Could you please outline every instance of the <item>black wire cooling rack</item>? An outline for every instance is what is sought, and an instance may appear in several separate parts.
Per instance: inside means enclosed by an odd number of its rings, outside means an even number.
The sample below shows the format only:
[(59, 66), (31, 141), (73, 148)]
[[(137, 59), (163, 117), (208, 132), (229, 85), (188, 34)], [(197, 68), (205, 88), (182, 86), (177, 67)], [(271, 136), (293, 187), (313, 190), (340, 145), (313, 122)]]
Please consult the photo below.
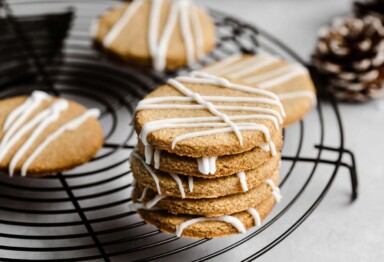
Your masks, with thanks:
[[(130, 123), (134, 106), (140, 99), (170, 76), (134, 68), (117, 66), (109, 62), (92, 48), (89, 32), (90, 21), (111, 6), (118, 5), (118, 1), (94, 1), (14, 0), (8, 2), (0, 1), (0, 29), (6, 33), (0, 35), (0, 98), (30, 93), (33, 89), (43, 89), (76, 100), (89, 107), (99, 107), (102, 112), (100, 119), (104, 129), (105, 143), (98, 156), (89, 163), (74, 170), (45, 178), (27, 178), (0, 176), (0, 260), (5, 261), (82, 261), (93, 260), (116, 261), (148, 261), (152, 260), (171, 261), (232, 261), (236, 260), (251, 261), (263, 255), (281, 242), (305, 221), (323, 199), (334, 181), (342, 166), (348, 169), (352, 184), (352, 201), (357, 197), (357, 177), (353, 153), (344, 148), (344, 139), (341, 118), (336, 104), (332, 97), (325, 94), (326, 100), (321, 100), (311, 114), (304, 120), (284, 131), (285, 139), (280, 185), (284, 198), (260, 228), (250, 230), (247, 234), (214, 240), (204, 239), (198, 240), (182, 239), (159, 232), (155, 227), (146, 224), (133, 212), (129, 212), (127, 204), (130, 200), (132, 176), (129, 169), (128, 158), (136, 139)], [(200, 63), (200, 67), (236, 52), (271, 52), (287, 59), (305, 63), (296, 54), (266, 32), (218, 12), (210, 10), (218, 28), (218, 48)], [(328, 136), (334, 138), (331, 145), (324, 144)], [(182, 73), (192, 68), (183, 68), (177, 73)]]

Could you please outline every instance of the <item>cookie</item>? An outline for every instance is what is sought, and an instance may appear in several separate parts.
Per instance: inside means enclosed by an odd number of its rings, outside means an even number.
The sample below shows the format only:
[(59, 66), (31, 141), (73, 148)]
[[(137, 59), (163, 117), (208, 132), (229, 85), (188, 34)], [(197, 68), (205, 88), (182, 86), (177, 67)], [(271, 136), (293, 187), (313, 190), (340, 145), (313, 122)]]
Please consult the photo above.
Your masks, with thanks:
[[(180, 156), (166, 151), (156, 150), (151, 150), (152, 154), (145, 156), (145, 147), (139, 139), (137, 147), (138, 153), (154, 168), (168, 173), (185, 175), (208, 178), (208, 179), (231, 175), (241, 171), (245, 171), (255, 169), (263, 163), (271, 158), (271, 154), (270, 147), (266, 144), (260, 147), (256, 147), (248, 151), (242, 153), (231, 155), (227, 155), (216, 157), (211, 157), (193, 158), (184, 156)], [(281, 133), (282, 129), (279, 130), (271, 140), (274, 144), (277, 152), (281, 151), (282, 143), (282, 137)]]
[(96, 108), (88, 110), (75, 102), (56, 97), (52, 97), (41, 91), (34, 91), (30, 97), (21, 96), (7, 99), (0, 101), (0, 170), (12, 176), (16, 174), (24, 176), (28, 175), (39, 176), (52, 174), (73, 168), (89, 161), (98, 151), (103, 143), (103, 136), (101, 127), (97, 120), (100, 113)]
[(258, 205), (250, 208), (246, 211), (244, 211), (230, 215), (210, 218), (186, 215), (172, 215), (165, 211), (159, 211), (140, 209), (138, 211), (139, 215), (148, 223), (154, 225), (163, 232), (171, 234), (175, 234), (180, 237), (199, 238), (214, 238), (232, 235), (233, 234), (244, 233), (249, 229), (255, 226), (261, 227), (261, 223), (271, 211), (274, 205), (275, 201), (274, 197), (270, 197)]
[(93, 24), (91, 29), (93, 38), (104, 49), (125, 60), (137, 64), (148, 66), (152, 66), (156, 71), (173, 70), (186, 65), (191, 65), (211, 51), (215, 46), (215, 27), (213, 22), (207, 12), (188, 0), (135, 0), (108, 11)]
[(310, 76), (306, 68), (300, 64), (288, 62), (273, 56), (264, 54), (258, 55), (235, 55), (207, 67), (202, 70), (202, 71), (219, 76), (242, 81), (248, 84), (262, 89), (271, 91), (277, 94), (282, 102), (286, 113), (286, 118), (284, 122), (284, 126), (290, 125), (302, 119), (313, 107), (316, 103), (316, 91)]
[(194, 72), (187, 76), (182, 76), (168, 80), (167, 84), (150, 93), (144, 100), (140, 101), (136, 109), (135, 122), (135, 129), (144, 145), (153, 150), (162, 150), (182, 156), (186, 156), (194, 158), (207, 157), (212, 157), (242, 153), (263, 145), (268, 144), (271, 148), (271, 153), (276, 154), (275, 146), (271, 138), (279, 132), (285, 115), (284, 109), (277, 96), (272, 92), (245, 85), (239, 82), (229, 80), (200, 72)]
[(168, 196), (179, 197), (188, 199), (215, 198), (231, 194), (242, 193), (257, 187), (263, 183), (268, 177), (272, 176), (273, 172), (278, 169), (280, 159), (280, 155), (277, 156), (265, 162), (256, 169), (250, 170), (245, 172), (240, 171), (229, 176), (221, 177), (213, 179), (207, 179), (203, 177), (196, 177), (166, 173), (158, 170), (155, 170), (150, 166), (144, 163), (143, 159), (141, 159), (139, 155), (135, 154), (132, 157), (131, 169), (134, 177), (137, 180), (139, 184), (152, 190), (164, 196)]
[[(280, 200), (279, 189), (274, 186), (278, 184), (279, 176), (278, 170), (265, 179), (268, 183), (264, 182), (260, 185), (247, 191), (236, 194), (228, 194), (222, 197), (215, 198), (189, 199), (182, 199), (175, 197), (167, 197), (163, 195), (159, 195), (155, 192), (150, 189), (144, 187), (138, 183), (133, 193), (132, 198), (135, 203), (139, 198), (144, 206), (149, 206), (159, 208), (165, 210), (169, 213), (174, 214), (180, 214), (197, 215), (207, 217), (214, 217), (231, 214), (243, 211), (252, 206), (256, 206), (270, 196), (273, 192), (276, 197), (275, 199), (278, 203)], [(157, 201), (158, 195), (161, 199)]]

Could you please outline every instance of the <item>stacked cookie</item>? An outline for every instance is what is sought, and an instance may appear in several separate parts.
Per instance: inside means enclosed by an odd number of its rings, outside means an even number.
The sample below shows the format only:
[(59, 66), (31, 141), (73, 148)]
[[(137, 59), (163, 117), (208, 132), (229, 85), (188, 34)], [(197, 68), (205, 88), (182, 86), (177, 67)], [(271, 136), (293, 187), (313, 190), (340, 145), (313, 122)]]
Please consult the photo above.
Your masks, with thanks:
[(282, 144), (282, 125), (285, 114), (282, 104), (274, 93), (202, 72), (193, 72), (188, 76), (182, 76), (169, 80), (167, 84), (154, 91), (138, 104), (135, 117), (135, 129), (140, 139), (131, 159), (131, 169), (137, 182), (134, 189), (132, 198), (134, 203), (130, 206), (135, 208), (145, 221), (158, 227), (161, 231), (186, 237), (201, 238), (211, 238), (241, 233), (254, 226), (260, 226), (261, 221), (269, 214), (275, 203), (280, 201), (281, 197), (278, 186), (279, 176), (280, 151)]

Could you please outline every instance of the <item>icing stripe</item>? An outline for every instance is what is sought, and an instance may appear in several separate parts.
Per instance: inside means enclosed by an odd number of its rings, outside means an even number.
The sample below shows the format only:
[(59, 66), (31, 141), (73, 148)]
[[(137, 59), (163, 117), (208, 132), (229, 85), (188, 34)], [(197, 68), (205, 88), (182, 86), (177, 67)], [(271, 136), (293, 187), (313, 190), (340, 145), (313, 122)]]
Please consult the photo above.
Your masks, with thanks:
[(245, 66), (242, 69), (232, 73), (228, 74), (228, 77), (231, 78), (240, 78), (245, 76), (255, 71), (257, 71), (273, 64), (279, 61), (280, 60), (275, 57), (265, 56), (260, 56), (260, 55), (256, 57), (259, 58), (257, 63), (250, 64), (249, 66)]
[(294, 91), (296, 92), (292, 92), (279, 94), (278, 95), (281, 100), (286, 100), (298, 98), (303, 97), (307, 97), (311, 99), (313, 104), (315, 104), (317, 103), (317, 99), (315, 94), (313, 92), (309, 91)]
[(220, 75), (223, 69), (224, 68), (229, 65), (241, 59), (243, 55), (241, 54), (235, 54), (209, 66), (203, 69), (204, 71), (208, 73)]
[(39, 145), (23, 164), (21, 170), (21, 174), (22, 176), (26, 176), (28, 168), (47, 146), (61, 135), (67, 131), (75, 130), (89, 118), (91, 117), (98, 118), (101, 112), (97, 109), (90, 109), (84, 113), (80, 116), (72, 120), (66, 124), (62, 126), (44, 140), (42, 144)]
[(279, 187), (275, 186), (274, 182), (270, 179), (267, 179), (265, 182), (266, 184), (270, 186), (272, 190), (272, 194), (274, 197), (277, 203), (281, 202), (282, 198), (282, 195), (281, 195)]
[[(174, 149), (175, 148), (177, 143), (183, 140), (196, 137), (212, 135), (222, 133), (229, 133), (233, 131), (232, 128), (220, 128), (222, 129), (217, 129), (202, 131), (192, 132), (175, 137), (172, 142), (172, 149)], [(270, 140), (270, 134), (268, 129), (266, 126), (258, 124), (251, 124), (248, 126), (239, 126), (238, 129), (241, 130), (257, 130), (263, 132), (266, 139), (268, 141), (272, 143)]]
[(147, 193), (148, 188), (146, 186), (143, 191), (141, 196), (139, 196), (141, 197), (137, 199), (140, 203), (145, 197)]
[(197, 7), (191, 5), (190, 15), (192, 24), (192, 26), (195, 36), (195, 41), (197, 58), (200, 59), (204, 56), (204, 38), (203, 34), (202, 27), (199, 16), (199, 11)]
[(243, 81), (244, 81), (251, 84), (256, 84), (260, 82), (262, 82), (289, 72), (293, 69), (298, 67), (302, 68), (302, 66), (297, 64), (289, 64), (282, 66), (277, 68), (277, 69), (272, 70), (265, 73), (254, 76), (251, 76), (243, 79)]
[(147, 171), (149, 172), (153, 179), (156, 185), (157, 190), (158, 194), (162, 195), (161, 194), (161, 190), (159, 180), (157, 176), (150, 166), (146, 164), (144, 160), (142, 159), (140, 155), (135, 152), (133, 152), (132, 155), (133, 156), (140, 160), (140, 161)]
[(154, 154), (154, 165), (155, 169), (159, 169), (160, 167), (160, 162), (161, 150), (160, 150), (157, 148), (156, 147)]
[(152, 162), (153, 153), (153, 149), (151, 145), (147, 144), (146, 146), (145, 144), (145, 152), (144, 157), (145, 155), (145, 161), (147, 164), (151, 164)]
[(166, 196), (156, 195), (155, 198), (154, 198), (146, 203), (145, 206), (147, 209), (151, 209), (153, 207), (160, 201), (165, 198), (166, 198)]
[(261, 226), (261, 220), (260, 216), (258, 212), (255, 208), (248, 208), (247, 211), (249, 213), (253, 216), (255, 223), (256, 226), (259, 227)]
[(190, 17), (189, 6), (190, 8), (190, 3), (189, 1), (181, 0), (183, 1), (179, 1), (179, 14), (181, 30), (182, 36), (183, 36), (184, 44), (186, 50), (186, 54), (188, 65), (192, 65), (195, 61), (195, 53), (192, 34), (191, 30)]
[(220, 221), (231, 224), (233, 226), (241, 233), (245, 233), (247, 231), (246, 230), (243, 224), (238, 218), (232, 216), (224, 215), (226, 216), (212, 217), (200, 217), (189, 220), (184, 222), (177, 226), (176, 227), (176, 233), (177, 237), (181, 236), (185, 228), (186, 228), (196, 223), (210, 221)]
[(214, 175), (216, 171), (216, 161), (218, 157), (216, 156), (210, 156), (212, 157), (207, 157), (197, 158), (198, 168), (198, 169), (200, 172), (201, 173), (207, 175), (209, 174)]
[(308, 72), (305, 68), (301, 67), (300, 67), (281, 76), (267, 81), (262, 82), (257, 84), (257, 87), (264, 89), (266, 89), (274, 87), (278, 85), (286, 82), (296, 77), (308, 74)]
[(193, 176), (188, 176), (188, 182), (189, 192), (193, 192), (194, 186), (193, 180)]
[(143, 5), (144, 1), (140, 0), (134, 0), (127, 6), (126, 10), (122, 16), (107, 34), (103, 42), (103, 45), (107, 47), (111, 46), (116, 38), (118, 37), (125, 26), (129, 24), (130, 21), (139, 8)]
[(184, 199), (186, 195), (185, 194), (184, 188), (181, 180), (179, 177), (180, 176), (174, 175), (176, 174), (169, 173), (171, 176), (176, 182), (178, 186), (181, 196), (182, 199)]
[(243, 172), (239, 172), (235, 175), (237, 175), (240, 181), (243, 192), (247, 192), (248, 190), (248, 189), (245, 173), (242, 171)]

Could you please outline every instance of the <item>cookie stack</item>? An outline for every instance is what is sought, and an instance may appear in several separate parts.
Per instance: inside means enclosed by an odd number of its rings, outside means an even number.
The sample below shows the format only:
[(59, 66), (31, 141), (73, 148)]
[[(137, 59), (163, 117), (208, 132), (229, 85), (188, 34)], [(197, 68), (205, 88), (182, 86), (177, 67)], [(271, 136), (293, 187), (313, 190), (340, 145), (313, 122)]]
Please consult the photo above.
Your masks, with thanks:
[(278, 96), (271, 92), (202, 72), (193, 72), (189, 75), (170, 79), (167, 84), (154, 91), (138, 104), (135, 117), (135, 129), (139, 138), (138, 145), (131, 158), (131, 168), (136, 181), (132, 198), (134, 203), (131, 205), (145, 221), (158, 227), (161, 231), (185, 237), (202, 238), (214, 238), (243, 232), (254, 226), (260, 226), (261, 222), (271, 211), (275, 203), (282, 200), (278, 186), (279, 176), (280, 151), (282, 144), (282, 126), (285, 113)]

